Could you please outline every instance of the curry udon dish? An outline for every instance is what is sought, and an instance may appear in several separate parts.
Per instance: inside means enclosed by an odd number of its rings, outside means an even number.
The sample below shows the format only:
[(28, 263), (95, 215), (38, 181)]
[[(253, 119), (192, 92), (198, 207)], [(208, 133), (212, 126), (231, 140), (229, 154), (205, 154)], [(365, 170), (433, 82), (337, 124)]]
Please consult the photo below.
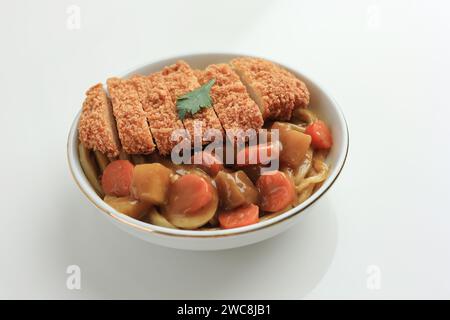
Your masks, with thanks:
[(87, 91), (78, 126), (80, 163), (88, 180), (97, 193), (110, 206), (121, 213), (148, 223), (169, 228), (211, 230), (241, 227), (274, 217), (302, 203), (316, 191), (327, 177), (329, 170), (325, 160), (332, 143), (332, 135), (326, 124), (309, 109), (310, 94), (305, 84), (288, 71), (273, 63), (259, 58), (240, 57), (226, 63), (210, 65), (203, 70), (195, 70), (182, 60), (149, 75), (136, 75), (127, 79), (111, 78), (106, 81), (106, 88), (101, 84), (96, 84)]

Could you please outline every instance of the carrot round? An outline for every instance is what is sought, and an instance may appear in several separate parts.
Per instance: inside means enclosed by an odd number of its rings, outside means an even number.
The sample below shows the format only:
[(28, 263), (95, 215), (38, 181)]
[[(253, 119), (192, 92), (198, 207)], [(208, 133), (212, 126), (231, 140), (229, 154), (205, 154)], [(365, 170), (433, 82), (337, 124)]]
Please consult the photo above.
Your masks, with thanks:
[(253, 204), (243, 206), (233, 210), (221, 212), (218, 216), (218, 219), (221, 227), (225, 229), (235, 228), (253, 224), (259, 222), (259, 207)]
[[(246, 147), (238, 152), (236, 158), (237, 163), (235, 164), (238, 166), (245, 166), (259, 164), (266, 164), (267, 160), (271, 160), (273, 145), (270, 143), (261, 144), (253, 145)], [(261, 158), (262, 155), (266, 157), (266, 159)]]
[(281, 210), (292, 204), (295, 199), (295, 189), (292, 181), (283, 173), (279, 171), (275, 171), (273, 172), (267, 173), (259, 177), (256, 184), (260, 194), (260, 205), (262, 210), (270, 212), (276, 212)]
[(173, 211), (186, 214), (193, 214), (208, 204), (212, 199), (212, 186), (202, 177), (196, 174), (188, 174), (181, 177), (173, 183), (170, 189), (169, 202)]
[(193, 155), (191, 159), (191, 163), (198, 165), (198, 166), (211, 176), (215, 177), (219, 171), (220, 171), (224, 168), (223, 164), (219, 158), (209, 152), (202, 151), (201, 153), (200, 160), (201, 158), (201, 163), (197, 163), (193, 162), (196, 160), (197, 155)]
[(117, 160), (108, 164), (105, 169), (102, 176), (102, 186), (105, 194), (120, 197), (128, 196), (130, 193), (130, 189), (132, 181), (133, 176), (133, 172), (134, 166), (130, 161), (126, 160)]
[(329, 129), (325, 123), (321, 120), (317, 120), (306, 127), (305, 133), (311, 136), (311, 143), (314, 149), (328, 149), (332, 147), (333, 141), (331, 133)]

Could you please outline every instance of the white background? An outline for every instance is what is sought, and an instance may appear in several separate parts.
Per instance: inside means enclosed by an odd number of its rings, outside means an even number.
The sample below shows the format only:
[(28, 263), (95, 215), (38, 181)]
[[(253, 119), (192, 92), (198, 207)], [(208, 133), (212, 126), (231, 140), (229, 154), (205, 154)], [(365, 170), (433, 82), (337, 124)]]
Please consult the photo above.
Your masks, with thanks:
[[(192, 1), (22, 1), (1, 1), (0, 10), (0, 135), (2, 142), (0, 165), (0, 298), (362, 298), (450, 298), (450, 104), (450, 5), (445, 1)], [(280, 236), (249, 247), (219, 252), (186, 252), (154, 246), (131, 237), (110, 224), (84, 197), (71, 179), (66, 161), (66, 138), (72, 120), (82, 103), (84, 92), (90, 85), (139, 65), (169, 56), (197, 52), (237, 51), (251, 53), (286, 62), (317, 80), (331, 92), (343, 109), (350, 127), (350, 151), (347, 164), (337, 183), (302, 222)], [(79, 264), (82, 272), (81, 291), (71, 291), (66, 288), (66, 267)], [(81, 29), (70, 30), (67, 25), (69, 5), (78, 5), (81, 11)], [(370, 265), (380, 272), (380, 287), (370, 286)]]

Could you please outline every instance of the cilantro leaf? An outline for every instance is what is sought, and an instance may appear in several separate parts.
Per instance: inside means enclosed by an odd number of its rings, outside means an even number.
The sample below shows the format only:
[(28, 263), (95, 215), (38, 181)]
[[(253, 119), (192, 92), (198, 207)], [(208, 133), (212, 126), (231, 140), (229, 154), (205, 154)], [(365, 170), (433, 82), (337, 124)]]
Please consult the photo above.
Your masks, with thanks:
[(215, 79), (211, 79), (209, 82), (200, 87), (177, 98), (176, 106), (178, 111), (178, 115), (182, 121), (185, 117), (188, 112), (192, 115), (198, 112), (201, 108), (212, 107), (212, 100), (210, 96), (210, 88), (215, 84)]

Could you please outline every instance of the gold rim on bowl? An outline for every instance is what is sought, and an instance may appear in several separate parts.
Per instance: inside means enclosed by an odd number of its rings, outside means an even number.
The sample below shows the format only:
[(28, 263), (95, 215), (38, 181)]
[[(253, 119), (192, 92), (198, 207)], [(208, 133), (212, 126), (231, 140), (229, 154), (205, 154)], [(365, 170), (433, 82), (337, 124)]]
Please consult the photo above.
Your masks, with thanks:
[[(278, 216), (250, 226), (241, 227), (233, 229), (208, 231), (172, 229), (153, 225), (128, 217), (118, 212), (104, 203), (103, 204), (108, 210), (101, 206), (82, 186), (75, 173), (72, 162), (79, 159), (72, 159), (71, 154), (71, 149), (73, 149), (73, 143), (78, 131), (76, 128), (79, 120), (80, 112), (76, 116), (69, 133), (67, 145), (67, 158), (70, 171), (73, 178), (78, 187), (91, 203), (101, 211), (117, 221), (139, 230), (165, 236), (187, 238), (215, 238), (226, 237), (245, 234), (254, 232), (271, 227), (290, 220), (317, 202), (332, 186), (340, 175), (345, 165), (347, 159), (349, 148), (349, 132), (347, 122), (343, 113), (334, 99), (320, 86), (314, 81), (302, 74), (306, 78), (313, 83), (323, 91), (333, 103), (344, 125), (344, 133), (345, 153), (342, 161), (336, 174), (325, 188), (317, 190), (315, 194), (311, 195), (312, 200), (301, 208), (302, 204), (295, 207)], [(293, 69), (288, 67), (289, 71)], [(97, 198), (101, 201), (104, 200)], [(90, 186), (86, 180), (86, 183)], [(183, 57), (177, 58), (182, 59)]]

